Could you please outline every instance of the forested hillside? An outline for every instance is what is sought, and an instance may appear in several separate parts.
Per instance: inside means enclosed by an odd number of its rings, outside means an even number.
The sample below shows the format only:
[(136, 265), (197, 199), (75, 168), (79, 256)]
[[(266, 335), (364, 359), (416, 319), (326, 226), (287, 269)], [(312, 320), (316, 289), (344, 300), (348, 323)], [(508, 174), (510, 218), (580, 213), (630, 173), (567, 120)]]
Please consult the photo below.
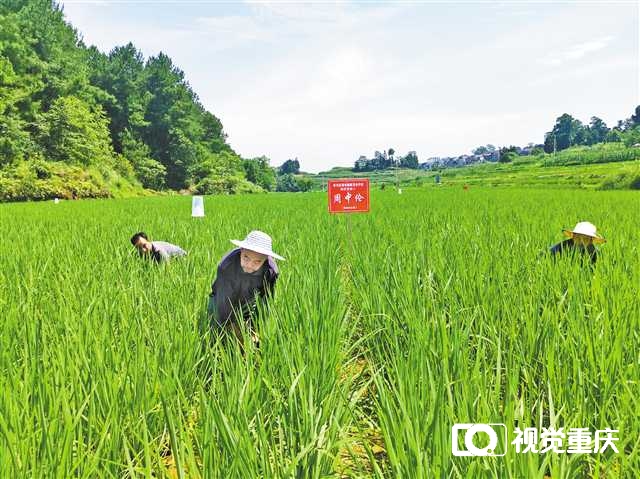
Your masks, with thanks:
[(204, 108), (180, 69), (164, 53), (145, 59), (132, 43), (117, 47), (106, 54), (83, 43), (80, 34), (66, 22), (61, 6), (50, 0), (1, 0), (0, 5), (0, 200), (10, 201), (28, 199), (104, 197), (141, 193), (145, 190), (187, 190), (198, 193), (262, 191), (275, 188), (275, 174), (265, 157), (253, 160), (239, 158), (228, 143), (220, 119)]

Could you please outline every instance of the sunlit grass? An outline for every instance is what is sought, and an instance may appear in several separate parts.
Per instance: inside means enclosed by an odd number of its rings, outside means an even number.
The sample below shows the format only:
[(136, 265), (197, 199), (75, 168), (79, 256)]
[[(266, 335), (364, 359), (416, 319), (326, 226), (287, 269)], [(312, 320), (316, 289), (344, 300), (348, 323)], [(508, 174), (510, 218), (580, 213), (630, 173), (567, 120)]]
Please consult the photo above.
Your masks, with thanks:
[[(123, 200), (0, 205), (0, 369), (0, 468), (7, 477), (383, 477), (635, 477), (639, 475), (640, 286), (639, 249), (640, 199), (631, 192), (407, 190), (374, 192), (371, 215), (329, 217), (324, 194), (207, 197), (205, 219), (191, 219), (189, 198), (173, 197)], [(273, 235), (275, 250), (285, 256), (273, 303), (259, 317), (260, 350), (219, 341), (208, 332), (204, 315), (208, 291), (220, 257), (251, 229), (261, 229)], [(514, 430), (517, 424), (620, 429), (619, 455), (517, 455), (511, 450), (500, 458), (458, 458), (451, 455), (451, 426), (458, 422), (499, 422)], [(565, 260), (554, 264), (544, 252), (579, 220), (592, 220), (607, 239), (595, 270)], [(190, 252), (186, 258), (159, 266), (140, 261), (127, 239), (137, 230), (146, 230), (153, 238), (174, 242)]]

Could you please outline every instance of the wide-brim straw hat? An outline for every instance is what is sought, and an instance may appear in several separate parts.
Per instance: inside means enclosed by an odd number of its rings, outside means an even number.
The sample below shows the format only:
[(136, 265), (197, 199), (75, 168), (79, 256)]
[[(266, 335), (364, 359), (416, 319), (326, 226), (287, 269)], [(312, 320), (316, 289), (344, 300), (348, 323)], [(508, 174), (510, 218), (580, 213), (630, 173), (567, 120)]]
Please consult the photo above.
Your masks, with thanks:
[(589, 222), (578, 222), (572, 231), (567, 229), (563, 230), (564, 234), (570, 238), (577, 234), (593, 238), (594, 243), (604, 243), (607, 241), (605, 239), (596, 233), (596, 226)]
[(270, 236), (263, 232), (254, 230), (247, 235), (244, 240), (230, 240), (233, 244), (241, 248), (245, 249), (284, 261), (286, 259), (272, 251), (272, 240)]

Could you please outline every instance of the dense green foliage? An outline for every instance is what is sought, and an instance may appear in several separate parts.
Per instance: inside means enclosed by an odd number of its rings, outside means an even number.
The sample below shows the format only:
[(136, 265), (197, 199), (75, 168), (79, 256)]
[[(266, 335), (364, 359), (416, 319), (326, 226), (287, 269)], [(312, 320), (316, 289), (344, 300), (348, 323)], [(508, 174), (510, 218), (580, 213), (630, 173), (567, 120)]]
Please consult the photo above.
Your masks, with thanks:
[(574, 147), (554, 154), (540, 156), (542, 166), (567, 166), (600, 163), (606, 163), (636, 160), (640, 159), (640, 147), (627, 147), (621, 143), (604, 143), (591, 146)]
[(293, 160), (287, 160), (278, 168), (278, 172), (280, 175), (293, 174), (298, 174), (300, 171), (300, 164), (297, 158)]
[(579, 120), (566, 113), (557, 118), (553, 129), (545, 134), (544, 149), (547, 153), (564, 150), (573, 146), (585, 145), (587, 146), (606, 142), (610, 143), (623, 142), (629, 147), (640, 141), (640, 105), (638, 105), (632, 115), (627, 120), (620, 120), (615, 127), (609, 128), (603, 120), (595, 116), (591, 117), (589, 125), (585, 125)]
[(269, 166), (269, 159), (264, 156), (263, 157), (259, 157), (252, 160), (243, 160), (243, 166), (246, 172), (247, 180), (261, 187), (266, 191), (274, 191), (276, 184), (276, 174), (274, 169)]
[(509, 163), (515, 160), (519, 157), (517, 150), (517, 147), (513, 146), (508, 147), (504, 147), (499, 150), (500, 153), (498, 161), (501, 163)]
[(419, 162), (417, 154), (415, 151), (410, 151), (404, 156), (395, 156), (395, 150), (391, 147), (389, 150), (381, 152), (379, 151), (375, 151), (373, 159), (369, 159), (364, 155), (359, 157), (354, 166), (354, 171), (358, 172), (382, 170), (390, 168), (394, 166), (411, 169), (415, 169), (419, 168)]
[(277, 178), (276, 192), (303, 192), (310, 191), (313, 186), (313, 180), (307, 176), (303, 175), (294, 175), (290, 173), (279, 175)]
[(86, 48), (75, 30), (65, 22), (61, 7), (52, 0), (5, 1), (0, 4), (0, 173), (21, 191), (20, 195), (0, 184), (0, 199), (46, 198), (55, 193), (64, 197), (75, 195), (81, 197), (111, 195), (115, 193), (109, 186), (105, 191), (97, 184), (79, 191), (45, 183), (46, 189), (36, 189), (12, 173), (41, 161), (63, 163), (66, 167), (55, 167), (58, 172), (70, 171), (76, 167), (96, 167), (106, 172), (117, 172), (132, 192), (143, 188), (180, 190), (187, 189), (197, 192), (238, 192), (273, 188), (276, 182), (266, 177), (271, 169), (266, 159), (242, 160), (227, 144), (221, 121), (205, 109), (187, 82), (182, 71), (163, 53), (145, 60), (140, 52), (130, 43), (103, 54), (94, 47)]
[[(175, 197), (98, 201), (0, 205), (0, 307), (3, 312), (0, 328), (0, 467), (6, 477), (145, 477), (268, 478), (309, 477), (504, 478), (561, 479), (639, 476), (640, 316), (638, 253), (640, 212), (635, 192), (408, 188), (400, 195), (391, 189), (373, 192), (370, 215), (328, 216), (325, 194), (207, 197), (206, 218), (191, 219), (189, 198)], [(259, 317), (260, 351), (248, 347), (244, 357), (235, 346), (216, 343), (207, 331), (203, 313), (218, 259), (253, 227), (272, 233), (276, 251), (285, 256), (273, 303)], [(493, 458), (452, 457), (451, 426), (458, 422), (505, 422), (510, 432), (518, 425), (619, 429), (618, 454), (514, 454)], [(561, 229), (584, 219), (592, 220), (608, 240), (593, 271), (568, 257), (555, 264), (543, 252), (562, 237)], [(184, 247), (190, 255), (166, 265), (149, 264), (139, 259), (127, 239), (139, 229)]]

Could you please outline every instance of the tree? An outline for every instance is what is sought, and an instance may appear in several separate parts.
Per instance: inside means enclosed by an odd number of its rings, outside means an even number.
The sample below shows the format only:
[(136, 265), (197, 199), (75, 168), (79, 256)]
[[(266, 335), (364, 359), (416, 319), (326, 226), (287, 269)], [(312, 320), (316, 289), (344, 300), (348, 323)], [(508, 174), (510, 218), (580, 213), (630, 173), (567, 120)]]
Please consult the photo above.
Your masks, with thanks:
[(619, 130), (623, 132), (631, 128), (633, 128), (634, 124), (632, 118), (626, 118), (628, 119), (618, 121), (616, 127)]
[(587, 144), (591, 144), (600, 143), (605, 141), (607, 135), (610, 130), (602, 119), (592, 116), (590, 122), (588, 129), (588, 140)]
[(486, 147), (484, 146), (480, 146), (472, 150), (472, 153), (475, 155), (482, 155), (488, 153), (488, 151)]
[(267, 191), (271, 191), (275, 189), (276, 185), (276, 175), (274, 169), (269, 164), (269, 159), (265, 156), (256, 158), (243, 160), (243, 168), (244, 168), (247, 180), (259, 186)]
[(89, 82), (84, 51), (75, 30), (65, 22), (62, 8), (57, 2), (50, 0), (31, 0), (25, 2), (17, 14), (22, 34), (30, 39), (30, 46), (42, 63), (36, 74), (42, 82), (42, 88), (34, 95), (33, 100), (39, 102), (39, 106), (44, 112), (48, 111), (56, 99), (65, 96), (74, 96), (81, 99), (93, 107), (96, 97), (99, 93)]
[[(37, 151), (27, 131), (25, 131), (25, 124), (14, 116), (8, 115), (0, 118), (0, 168), (11, 163), (24, 159), (25, 155), (29, 155)], [(0, 106), (0, 115), (2, 110)]]
[(619, 128), (615, 127), (614, 126), (607, 134), (605, 141), (608, 143), (620, 142), (623, 141), (623, 134)]
[(544, 146), (545, 152), (549, 153), (555, 150), (559, 151), (570, 147), (584, 141), (585, 137), (585, 127), (580, 121), (565, 113), (556, 119), (556, 123), (551, 131), (546, 133)]
[(300, 177), (296, 177), (292, 174), (288, 173), (277, 177), (277, 184), (276, 191), (281, 192), (305, 192), (311, 190), (313, 182), (310, 178), (302, 176)]
[(228, 151), (224, 151), (219, 153), (211, 153), (202, 145), (197, 145), (197, 151), (200, 160), (192, 163), (188, 168), (189, 185), (192, 190), (200, 194), (217, 194), (227, 192), (234, 193), (244, 191), (261, 191), (260, 189), (250, 184), (245, 178), (241, 158), (234, 153)]
[(189, 110), (188, 101), (189, 93), (183, 84), (184, 75), (180, 70), (173, 66), (171, 59), (161, 52), (157, 57), (149, 58), (145, 68), (145, 89), (151, 93), (151, 98), (145, 112), (145, 120), (148, 126), (144, 129), (142, 137), (144, 142), (150, 147), (152, 157), (163, 164), (167, 169), (167, 185), (173, 189), (180, 189), (186, 187), (187, 171), (195, 157), (195, 146), (191, 140), (190, 136), (178, 127), (181, 123), (188, 127), (187, 115)]
[(313, 186), (313, 180), (310, 178), (306, 177), (302, 176), (304, 177), (300, 177), (296, 178), (296, 181), (299, 191), (306, 192), (311, 190)]
[(132, 43), (128, 43), (126, 46), (114, 48), (107, 57), (94, 48), (89, 50), (88, 57), (92, 67), (92, 81), (108, 93), (103, 102), (103, 106), (110, 118), (110, 130), (114, 148), (116, 152), (122, 152), (122, 134), (126, 130), (138, 138), (141, 127), (148, 126), (144, 119), (144, 114), (149, 98), (146, 94), (142, 84), (144, 80), (144, 63), (142, 53), (136, 49)]
[(39, 126), (42, 144), (51, 160), (60, 161), (88, 166), (92, 164), (103, 165), (113, 165), (114, 156), (110, 141), (106, 118), (101, 111), (92, 111), (87, 104), (78, 98), (71, 96), (57, 99), (50, 110), (42, 116)]
[(276, 191), (281, 192), (295, 192), (299, 191), (299, 187), (292, 173), (287, 173), (282, 175), (278, 176), (277, 181)]
[(516, 146), (512, 145), (508, 147), (504, 147), (499, 149), (499, 162), (504, 163), (512, 162), (515, 158), (519, 157), (517, 149), (518, 150)]
[(496, 147), (495, 146), (491, 144), (487, 144), (486, 146), (480, 146), (471, 151), (475, 155), (480, 155), (491, 154), (495, 152), (496, 151)]
[(280, 166), (278, 170), (281, 175), (292, 174), (298, 174), (300, 170), (300, 164), (297, 158), (294, 160), (288, 159)]
[(629, 147), (633, 146), (640, 143), (640, 125), (639, 125), (624, 132), (623, 137), (625, 145)]
[(419, 163), (417, 153), (414, 151), (410, 151), (408, 154), (400, 159), (400, 164), (401, 166), (406, 168), (415, 169), (419, 168)]
[(216, 154), (226, 152), (236, 155), (226, 143), (221, 123), (216, 117), (206, 112), (189, 86), (184, 79), (184, 73), (174, 65), (169, 57), (162, 53), (155, 57), (151, 57), (145, 67), (145, 80), (144, 85), (150, 96), (145, 112), (144, 119), (146, 125), (142, 130), (142, 140), (150, 147), (152, 156), (156, 160), (161, 162), (167, 169), (167, 185), (174, 189), (184, 188), (189, 181), (188, 171), (209, 153)]
[[(39, 113), (39, 104), (34, 98), (42, 89), (44, 85), (41, 72), (44, 64), (38, 57), (31, 45), (33, 38), (23, 31), (23, 26), (17, 14), (13, 13), (5, 16), (0, 15), (0, 166), (20, 160), (37, 152), (37, 145), (32, 140), (33, 129), (29, 126), (34, 124)], [(10, 6), (5, 6), (7, 13)], [(17, 9), (14, 4), (13, 9)]]
[(632, 122), (634, 127), (640, 125), (640, 105), (639, 105), (635, 108), (634, 113), (630, 118)]
[(388, 158), (386, 152), (375, 151), (373, 160), (372, 161), (372, 169), (377, 170), (385, 169), (393, 165)]
[(354, 167), (355, 172), (356, 171), (367, 171), (369, 168), (369, 160), (363, 155), (361, 155), (358, 160), (356, 160)]
[(200, 120), (203, 131), (202, 134), (202, 140), (212, 152), (217, 153), (230, 149), (229, 145), (226, 142), (227, 136), (224, 132), (222, 122), (213, 114), (205, 110), (202, 106), (198, 104), (198, 108), (200, 111)]
[(543, 155), (544, 153), (544, 148), (541, 147), (537, 145), (531, 149), (530, 154), (533, 156)]
[(129, 130), (125, 130), (122, 134), (122, 154), (133, 166), (136, 176), (145, 188), (160, 190), (165, 187), (166, 175), (166, 170), (165, 166), (150, 157), (150, 150), (148, 146), (141, 141), (135, 139)]

